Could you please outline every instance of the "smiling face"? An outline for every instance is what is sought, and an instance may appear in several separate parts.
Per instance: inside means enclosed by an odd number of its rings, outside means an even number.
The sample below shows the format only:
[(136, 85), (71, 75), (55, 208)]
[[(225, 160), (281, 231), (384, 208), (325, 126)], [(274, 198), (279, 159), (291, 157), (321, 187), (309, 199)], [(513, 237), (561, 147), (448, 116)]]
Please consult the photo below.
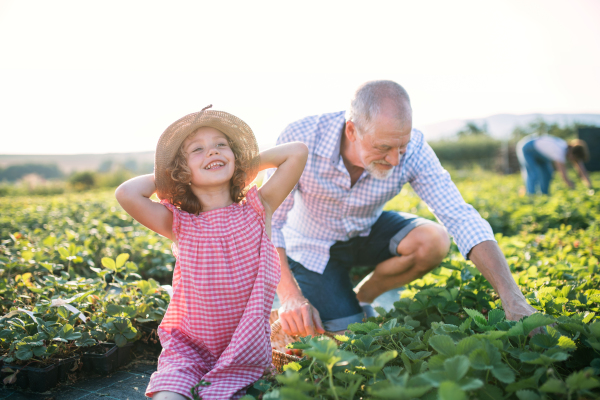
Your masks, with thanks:
[(352, 121), (348, 121), (346, 129), (350, 139), (354, 142), (358, 162), (363, 165), (358, 165), (365, 169), (374, 177), (382, 180), (388, 178), (391, 174), (394, 167), (398, 165), (402, 156), (406, 151), (409, 142), (411, 137), (412, 123), (412, 119), (409, 115), (400, 122), (394, 114), (384, 106), (381, 113), (374, 117), (370, 125), (368, 132), (359, 131), (356, 126)]
[(235, 170), (235, 156), (230, 146), (226, 136), (218, 130), (211, 127), (202, 127), (197, 130), (195, 134), (185, 140), (183, 144), (183, 149), (186, 155), (187, 164), (191, 171), (192, 177), (191, 183), (193, 187), (211, 187), (225, 185), (229, 187), (231, 179)]

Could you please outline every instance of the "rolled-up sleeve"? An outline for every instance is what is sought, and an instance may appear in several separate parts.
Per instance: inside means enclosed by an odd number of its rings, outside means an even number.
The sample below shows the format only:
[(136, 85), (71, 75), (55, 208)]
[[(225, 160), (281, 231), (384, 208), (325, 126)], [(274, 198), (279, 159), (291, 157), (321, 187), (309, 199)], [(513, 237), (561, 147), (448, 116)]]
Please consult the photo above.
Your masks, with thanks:
[(466, 203), (455, 185), (452, 181), (450, 175), (441, 165), (437, 157), (429, 145), (422, 139), (419, 143), (415, 143), (416, 147), (407, 167), (410, 172), (409, 182), (419, 197), (423, 200), (434, 215), (446, 228), (454, 239), (462, 255), (467, 259), (469, 253), (474, 246), (484, 241), (490, 240), (495, 241), (492, 229), (488, 222), (481, 217), (474, 207)]

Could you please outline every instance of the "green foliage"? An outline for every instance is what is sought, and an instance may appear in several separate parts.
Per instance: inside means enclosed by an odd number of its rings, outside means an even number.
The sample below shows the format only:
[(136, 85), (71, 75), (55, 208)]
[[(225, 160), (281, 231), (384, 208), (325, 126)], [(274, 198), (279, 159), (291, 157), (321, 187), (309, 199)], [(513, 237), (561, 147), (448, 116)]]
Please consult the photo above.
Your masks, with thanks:
[[(492, 170), (505, 173), (518, 171), (518, 164), (515, 149), (516, 142), (529, 134), (548, 134), (568, 141), (577, 138), (579, 129), (593, 126), (576, 123), (564, 126), (554, 123), (548, 123), (540, 119), (525, 126), (519, 126), (514, 129), (507, 144), (488, 136), (487, 125), (480, 126), (470, 121), (452, 138), (428, 142), (431, 146), (445, 168), (460, 169), (471, 168), (475, 166), (488, 170)], [(510, 164), (505, 166), (506, 160)]]
[[(449, 289), (423, 289), (428, 285), (425, 279), (414, 284), (416, 291), (405, 296), (389, 311), (364, 323), (349, 325), (350, 333), (336, 337), (340, 344), (326, 337), (314, 338), (303, 338), (291, 347), (302, 349), (306, 357), (278, 376), (266, 390), (263, 398), (388, 399), (436, 398), (440, 399), (503, 398), (514, 396), (519, 399), (550, 399), (598, 397), (600, 382), (597, 377), (600, 372), (600, 349), (596, 349), (600, 334), (600, 320), (587, 319), (579, 314), (556, 318), (543, 313), (537, 313), (518, 321), (507, 321), (501, 309), (495, 308), (485, 314), (479, 310), (464, 308), (458, 313), (447, 313), (434, 299), (450, 296), (460, 304), (471, 297), (466, 294), (473, 282), (463, 282), (458, 271), (442, 267), (431, 280)], [(570, 364), (579, 350), (591, 354), (585, 366)], [(546, 327), (548, 332), (529, 338), (527, 334), (540, 327)], [(461, 326), (449, 323), (444, 320), (459, 321)], [(479, 289), (487, 290), (480, 282)], [(493, 307), (495, 303), (484, 303)]]
[(459, 138), (471, 136), (477, 136), (488, 135), (487, 128), (487, 124), (484, 123), (482, 126), (479, 126), (474, 122), (471, 121), (466, 123), (465, 127), (457, 132), (456, 134)]
[(46, 196), (64, 194), (67, 190), (67, 184), (62, 181), (50, 181), (40, 182), (33, 184), (28, 181), (24, 180), (17, 183), (0, 182), (0, 197), (14, 196), (30, 196), (35, 195)]
[(576, 139), (578, 136), (578, 129), (593, 126), (578, 123), (562, 126), (557, 123), (546, 123), (543, 119), (539, 119), (524, 127), (519, 126), (514, 129), (512, 133), (512, 140), (517, 141), (521, 139), (521, 138), (530, 134), (547, 134), (567, 140)]
[[(556, 399), (597, 398), (600, 394), (600, 284), (598, 259), (600, 252), (600, 201), (595, 193), (582, 188), (567, 192), (560, 184), (552, 197), (522, 197), (517, 194), (521, 178), (471, 173), (454, 177), (462, 194), (491, 223), (511, 271), (528, 301), (539, 313), (519, 321), (508, 321), (494, 289), (471, 263), (463, 259), (455, 245), (440, 267), (407, 286), (391, 310), (377, 309), (381, 316), (350, 326), (348, 334), (336, 336), (337, 342), (327, 338), (303, 338), (291, 347), (302, 349), (305, 357), (275, 377), (267, 375), (249, 389), (246, 398), (281, 399), (413, 399)], [(121, 344), (145, 338), (142, 327), (159, 325), (171, 299), (161, 284), (170, 283), (174, 260), (169, 249), (169, 242), (134, 222), (116, 203), (112, 193), (99, 192), (58, 197), (0, 199), (0, 316), (21, 308), (34, 314), (18, 312), (0, 320), (0, 355), (6, 363), (48, 362), (80, 352), (102, 340)], [(410, 189), (405, 189), (386, 207), (434, 218)], [(539, 328), (545, 335), (527, 336)], [(591, 175), (597, 188), (600, 175)], [(193, 397), (202, 392), (200, 383)]]
[[(89, 267), (100, 268), (102, 258), (107, 257), (115, 259), (118, 254), (125, 253), (130, 255), (130, 261), (136, 264), (139, 269), (138, 273), (145, 279), (152, 278), (170, 284), (175, 259), (172, 255), (168, 241), (134, 221), (118, 204), (114, 198), (114, 193), (110, 191), (49, 197), (0, 198), (0, 237), (3, 242), (0, 252), (5, 252), (15, 270), (26, 272), (32, 269), (36, 270), (46, 263), (57, 269), (67, 268), (70, 261), (71, 273), (87, 278), (95, 277), (96, 273)], [(73, 245), (76, 250), (76, 257), (67, 261), (61, 254), (61, 248), (72, 249)], [(17, 233), (23, 236), (14, 241), (10, 236)], [(27, 262), (23, 262), (23, 255), (33, 255)]]
[[(552, 196), (529, 196), (519, 195), (519, 189), (524, 183), (519, 175), (500, 176), (495, 174), (479, 171), (455, 172), (452, 177), (465, 201), (473, 206), (490, 224), (494, 232), (509, 236), (525, 233), (543, 233), (553, 228), (558, 228), (562, 225), (569, 225), (574, 229), (586, 229), (595, 221), (600, 220), (600, 207), (598, 207), (598, 195), (596, 191), (587, 189), (576, 179), (572, 179), (580, 185), (574, 190), (569, 190), (563, 182), (555, 179), (552, 185)], [(410, 187), (406, 186), (400, 193), (386, 205), (385, 209), (409, 212), (434, 220), (433, 215)], [(600, 174), (594, 173), (590, 175), (595, 188), (600, 187)]]
[(501, 142), (485, 134), (466, 134), (456, 139), (452, 139), (428, 142), (444, 166), (455, 168), (469, 168), (476, 165), (489, 170), (493, 169), (495, 165), (495, 160), (501, 148)]
[[(107, 269), (89, 267), (96, 274), (96, 278), (73, 277), (61, 270), (65, 266), (42, 261), (36, 266), (35, 253), (28, 250), (27, 240), (19, 235), (11, 235), (13, 240), (25, 249), (18, 257), (1, 257), (0, 265), (6, 269), (0, 269), (0, 292), (5, 316), (0, 319), (0, 353), (6, 363), (17, 363), (33, 361), (40, 363), (49, 362), (53, 359), (70, 357), (101, 341), (113, 342), (119, 347), (143, 337), (135, 325), (150, 322), (159, 323), (164, 315), (169, 299), (168, 295), (154, 279), (144, 280), (135, 272), (139, 269), (129, 258), (129, 254), (120, 254), (114, 259), (104, 257), (101, 262)], [(60, 258), (67, 263), (83, 261), (79, 254), (82, 249), (72, 243), (67, 248), (61, 247), (56, 250)], [(55, 246), (57, 241), (55, 237), (50, 236), (43, 240), (44, 246)], [(111, 273), (112, 281), (107, 283), (105, 277)], [(30, 271), (19, 274), (17, 268)], [(4, 255), (11, 255), (9, 250)]]
[(5, 181), (14, 182), (30, 174), (35, 174), (44, 179), (58, 179), (63, 177), (64, 175), (57, 165), (53, 164), (48, 165), (46, 164), (30, 164), (12, 165), (5, 168), (0, 168), (0, 181)]
[[(0, 180), (0, 197), (11, 196), (10, 197), (39, 195), (46, 196), (102, 188), (115, 188), (127, 180), (137, 176), (137, 174), (123, 168), (119, 168), (115, 170), (99, 173), (90, 172), (78, 173), (69, 178), (76, 182), (68, 182), (64, 180), (53, 179), (48, 181), (36, 179), (24, 179), (21, 181), (13, 182)], [(46, 179), (44, 175), (40, 177)]]
[[(96, 186), (100, 188), (116, 188), (122, 183), (138, 175), (140, 175), (125, 169), (120, 168), (113, 171), (102, 173), (97, 173)], [(153, 169), (148, 170), (144, 171), (144, 173), (152, 173)]]
[[(378, 399), (577, 399), (600, 397), (600, 283), (598, 258), (600, 253), (600, 226), (597, 222), (600, 202), (595, 194), (584, 190), (559, 192), (553, 197), (539, 201), (514, 195), (498, 195), (505, 177), (495, 177), (489, 182), (467, 178), (458, 183), (465, 197), (478, 195), (484, 206), (482, 211), (505, 215), (506, 221), (518, 221), (515, 213), (528, 202), (529, 219), (510, 226), (505, 223), (498, 225), (507, 232), (496, 236), (507, 259), (512, 273), (530, 304), (540, 312), (519, 321), (507, 321), (500, 298), (472, 264), (459, 255), (455, 246), (439, 268), (407, 286), (391, 310), (378, 309), (380, 316), (348, 327), (351, 332), (336, 336), (339, 345), (326, 338), (303, 338), (291, 347), (301, 348), (307, 357), (290, 368), (265, 391), (263, 398)], [(426, 208), (414, 198), (410, 191), (403, 192), (386, 207), (431, 216)], [(567, 210), (566, 204), (571, 204), (570, 214), (561, 214), (557, 209)], [(330, 374), (327, 361), (344, 363), (332, 365)], [(540, 328), (544, 334), (528, 336)], [(575, 214), (582, 202), (581, 215)]]
[(88, 190), (95, 186), (96, 184), (97, 177), (95, 173), (90, 171), (83, 171), (81, 172), (77, 172), (70, 176), (69, 181), (70, 184), (74, 189), (79, 191)]

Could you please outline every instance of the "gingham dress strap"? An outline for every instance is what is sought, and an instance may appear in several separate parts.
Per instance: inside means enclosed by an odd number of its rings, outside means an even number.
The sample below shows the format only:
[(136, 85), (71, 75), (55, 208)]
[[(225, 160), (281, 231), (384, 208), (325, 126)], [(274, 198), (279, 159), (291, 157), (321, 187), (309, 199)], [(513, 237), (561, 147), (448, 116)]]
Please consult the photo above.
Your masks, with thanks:
[(264, 222), (265, 220), (265, 209), (263, 205), (259, 196), (257, 187), (253, 186), (246, 194), (246, 200), (249, 205), (254, 209), (259, 216), (261, 221)]
[(175, 241), (179, 241), (179, 237), (181, 230), (182, 219), (184, 212), (183, 212), (167, 200), (165, 198), (159, 202), (162, 204), (173, 213), (172, 231), (174, 235)]

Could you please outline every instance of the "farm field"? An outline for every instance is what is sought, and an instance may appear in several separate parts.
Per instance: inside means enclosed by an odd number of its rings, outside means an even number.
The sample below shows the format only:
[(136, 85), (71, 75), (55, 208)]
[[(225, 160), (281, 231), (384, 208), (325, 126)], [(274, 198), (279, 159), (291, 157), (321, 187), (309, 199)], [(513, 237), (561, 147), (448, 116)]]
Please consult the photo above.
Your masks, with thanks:
[[(305, 338), (293, 345), (307, 356), (286, 366), (283, 373), (266, 376), (249, 390), (247, 398), (282, 399), (468, 399), (591, 399), (600, 397), (600, 223), (600, 195), (581, 186), (570, 192), (555, 179), (552, 197), (519, 197), (520, 175), (500, 176), (483, 172), (456, 172), (452, 176), (464, 197), (490, 222), (515, 278), (531, 305), (541, 312), (518, 322), (505, 320), (499, 298), (470, 262), (464, 260), (455, 246), (439, 268), (408, 286), (391, 310), (378, 309), (380, 316), (350, 327), (351, 332), (334, 340)], [(157, 339), (155, 331), (168, 305), (174, 260), (168, 241), (133, 221), (118, 205), (111, 190), (46, 197), (0, 197), (0, 316), (0, 354), (3, 362), (2, 375), (5, 385), (17, 385), (21, 366), (47, 367), (98, 348), (98, 343), (110, 342), (121, 349), (136, 341), (152, 343)], [(385, 207), (435, 218), (408, 186)], [(600, 173), (591, 174), (594, 187), (600, 188)], [(546, 335), (528, 336), (535, 328), (544, 328)]]

